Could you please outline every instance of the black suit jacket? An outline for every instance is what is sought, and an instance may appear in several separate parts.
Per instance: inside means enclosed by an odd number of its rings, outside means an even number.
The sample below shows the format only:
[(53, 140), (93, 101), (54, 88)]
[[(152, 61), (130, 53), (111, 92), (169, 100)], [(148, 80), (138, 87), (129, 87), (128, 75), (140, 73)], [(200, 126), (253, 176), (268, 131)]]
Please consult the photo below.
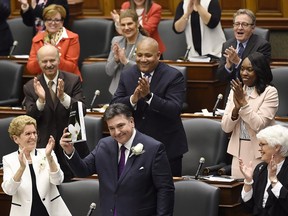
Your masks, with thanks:
[[(240, 73), (241, 62), (237, 69), (234, 65), (232, 68), (232, 72), (230, 73), (225, 69), (226, 59), (224, 55), (223, 54), (225, 50), (231, 46), (235, 48), (237, 47), (237, 41), (234, 37), (225, 42), (222, 47), (222, 56), (220, 60), (216, 75), (219, 80), (224, 81), (230, 81), (238, 76)], [(253, 34), (252, 34), (246, 46), (242, 55), (242, 60), (243, 60), (251, 53), (255, 52), (259, 52), (263, 54), (267, 59), (269, 61), (270, 61), (271, 55), (271, 47), (270, 43), (260, 36)]]
[(268, 192), (269, 196), (266, 203), (266, 209), (264, 210), (262, 206), (263, 198), (264, 193), (267, 182), (267, 177), (268, 173), (267, 168), (267, 164), (263, 162), (257, 165), (255, 169), (253, 178), (254, 182), (253, 187), (253, 197), (246, 203), (242, 201), (244, 205), (253, 215), (264, 216), (287, 216), (288, 214), (288, 158), (286, 158), (279, 173), (278, 173), (277, 177), (283, 186), (280, 192), (279, 200), (276, 198), (271, 190), (272, 189), (271, 184), (268, 188)]
[(117, 216), (172, 216), (174, 205), (174, 186), (168, 160), (165, 151), (164, 145), (158, 141), (136, 130), (136, 134), (132, 143), (132, 147), (142, 142), (145, 152), (142, 154), (128, 157), (124, 170), (118, 180), (118, 143), (111, 136), (101, 139), (94, 149), (85, 159), (81, 160), (76, 150), (70, 161), (68, 160), (70, 166), (77, 176), (84, 177), (97, 173), (99, 178), (100, 194), (100, 209), (103, 216), (113, 216), (114, 208), (117, 210)]
[[(164, 63), (159, 63), (154, 72), (150, 85), (150, 90), (153, 94), (153, 98), (149, 106), (144, 99), (140, 99), (137, 104), (134, 114), (136, 128), (140, 131), (160, 141), (165, 144), (167, 154), (169, 159), (172, 159), (180, 156), (188, 151), (187, 141), (181, 118), (180, 116), (183, 102), (183, 96), (185, 92), (184, 76), (177, 70)], [(132, 107), (130, 103), (130, 98), (138, 84), (138, 79), (142, 76), (136, 64), (121, 73), (119, 84), (111, 103), (115, 103), (117, 102), (126, 104)]]
[(10, 9), (3, 4), (2, 1), (3, 0), (0, 0), (0, 36), (0, 56), (5, 56), (9, 55), (10, 49), (10, 48), (13, 44), (13, 37), (11, 31), (7, 22), (7, 18), (9, 17), (10, 13)]
[[(54, 105), (47, 85), (44, 78), (43, 74), (38, 75), (38, 79), (43, 87), (45, 91), (46, 95), (46, 103), (43, 111), (39, 111), (36, 105), (36, 102), (38, 98), (34, 90), (33, 79), (29, 81), (24, 85), (25, 103), (27, 115), (28, 115), (36, 119), (37, 123), (38, 135), (39, 133), (37, 148), (45, 148), (47, 144), (50, 135), (52, 135), (55, 139), (56, 144), (54, 149), (62, 169), (63, 169), (65, 176), (69, 175), (72, 173), (67, 174), (70, 169), (65, 166), (65, 160), (62, 148), (59, 144), (59, 141), (63, 133), (64, 128), (68, 126), (68, 122), (69, 114), (70, 110), (65, 108), (61, 103), (57, 97), (55, 105)], [(59, 71), (59, 78), (63, 79), (64, 83), (64, 92), (71, 97), (71, 104), (77, 101), (82, 101), (84, 106), (84, 99), (82, 91), (82, 85), (79, 76), (67, 72), (63, 72)], [(80, 143), (76, 145), (82, 157), (86, 156), (89, 152), (88, 145), (79, 145), (83, 143)]]

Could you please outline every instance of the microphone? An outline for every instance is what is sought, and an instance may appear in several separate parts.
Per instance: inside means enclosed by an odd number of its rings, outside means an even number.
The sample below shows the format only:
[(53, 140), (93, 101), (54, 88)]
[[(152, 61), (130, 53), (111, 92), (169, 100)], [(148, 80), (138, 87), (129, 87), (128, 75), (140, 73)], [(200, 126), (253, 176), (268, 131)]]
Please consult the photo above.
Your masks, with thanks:
[(203, 165), (205, 162), (205, 158), (203, 157), (201, 157), (199, 161), (199, 164), (195, 175), (195, 179), (197, 180), (201, 169)]
[(186, 62), (188, 59), (189, 54), (191, 49), (191, 46), (187, 48), (183, 61)]
[(7, 57), (11, 57), (15, 49), (18, 44), (18, 41), (14, 41), (9, 53), (9, 56)]
[(26, 97), (27, 96), (25, 96), (21, 103), (21, 108), (24, 109), (25, 109)]
[(91, 113), (92, 112), (93, 106), (94, 103), (98, 95), (99, 96), (100, 95), (100, 91), (98, 90), (96, 90), (94, 94), (94, 96), (91, 103), (90, 108)]
[(180, 62), (185, 62), (189, 59), (188, 58), (191, 48), (191, 46), (187, 48), (185, 55), (178, 58), (177, 61)]
[(213, 116), (215, 116), (215, 113), (220, 101), (223, 99), (223, 95), (222, 94), (218, 94), (216, 103), (215, 104), (213, 110)]
[(96, 205), (93, 201), (90, 205), (89, 210), (87, 214), (87, 216), (91, 216), (92, 212), (96, 209)]

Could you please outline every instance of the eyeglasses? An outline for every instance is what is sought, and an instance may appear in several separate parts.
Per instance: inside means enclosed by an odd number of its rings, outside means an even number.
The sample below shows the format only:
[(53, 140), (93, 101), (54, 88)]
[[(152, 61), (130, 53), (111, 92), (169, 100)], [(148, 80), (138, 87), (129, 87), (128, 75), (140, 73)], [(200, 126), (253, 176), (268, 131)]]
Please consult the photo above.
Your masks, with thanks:
[(240, 70), (242, 71), (246, 71), (245, 70), (249, 72), (250, 73), (254, 72), (254, 69), (251, 67), (245, 67), (241, 66)]
[(49, 23), (47, 24), (52, 24), (53, 22), (57, 24), (58, 24), (63, 21), (61, 20), (63, 19), (46, 19), (45, 22)]
[(259, 147), (262, 148), (267, 145), (269, 144), (265, 143), (259, 143)]
[(254, 25), (255, 24), (250, 24), (245, 22), (239, 23), (241, 22), (235, 22), (237, 23), (233, 23), (233, 26), (236, 28), (240, 27), (240, 26), (246, 29), (247, 28), (250, 26)]

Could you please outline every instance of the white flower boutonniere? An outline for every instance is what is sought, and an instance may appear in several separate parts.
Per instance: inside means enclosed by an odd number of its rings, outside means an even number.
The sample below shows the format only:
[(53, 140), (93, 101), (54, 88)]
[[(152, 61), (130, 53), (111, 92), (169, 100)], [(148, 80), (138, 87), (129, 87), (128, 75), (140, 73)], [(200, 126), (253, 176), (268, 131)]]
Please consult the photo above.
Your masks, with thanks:
[(142, 143), (139, 143), (135, 146), (131, 147), (131, 152), (132, 152), (129, 157), (129, 158), (133, 156), (133, 155), (137, 156), (144, 153), (146, 151), (142, 149), (144, 148), (142, 147), (144, 147)]
[(44, 156), (41, 160), (39, 166), (40, 171), (43, 170), (44, 170), (46, 163), (46, 156)]

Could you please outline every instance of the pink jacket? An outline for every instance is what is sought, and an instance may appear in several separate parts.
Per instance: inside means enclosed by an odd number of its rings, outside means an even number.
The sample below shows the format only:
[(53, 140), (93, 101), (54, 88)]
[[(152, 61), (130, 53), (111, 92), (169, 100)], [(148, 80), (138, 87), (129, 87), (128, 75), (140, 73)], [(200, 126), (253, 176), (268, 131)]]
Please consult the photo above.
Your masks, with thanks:
[(267, 86), (264, 92), (260, 95), (254, 90), (250, 96), (246, 96), (246, 100), (248, 101), (248, 106), (246, 106), (242, 109), (240, 109), (238, 119), (234, 121), (231, 118), (232, 111), (234, 107), (233, 98), (233, 92), (231, 89), (228, 99), (223, 118), (221, 124), (222, 124), (222, 128), (227, 134), (232, 132), (228, 147), (227, 152), (232, 155), (238, 157), (240, 130), (240, 125), (241, 119), (245, 122), (245, 126), (249, 133), (252, 145), (252, 150), (256, 159), (260, 157), (258, 142), (256, 136), (256, 135), (260, 130), (268, 126), (275, 124), (274, 118), (276, 114), (278, 107), (278, 93), (275, 87), (271, 86)]
[[(78, 60), (80, 52), (80, 47), (79, 38), (78, 34), (72, 32), (64, 28), (62, 32), (66, 31), (68, 37), (63, 37), (56, 46), (58, 49), (60, 53), (60, 59), (59, 70), (73, 73), (77, 75), (78, 75), (82, 80), (80, 71), (78, 67)], [(37, 51), (44, 45), (44, 41), (43, 41), (45, 33), (46, 32), (39, 32), (32, 40), (32, 46), (30, 52), (29, 58), (27, 63), (27, 67), (29, 74), (33, 74), (36, 75), (41, 73), (42, 72), (39, 66), (37, 58)]]

